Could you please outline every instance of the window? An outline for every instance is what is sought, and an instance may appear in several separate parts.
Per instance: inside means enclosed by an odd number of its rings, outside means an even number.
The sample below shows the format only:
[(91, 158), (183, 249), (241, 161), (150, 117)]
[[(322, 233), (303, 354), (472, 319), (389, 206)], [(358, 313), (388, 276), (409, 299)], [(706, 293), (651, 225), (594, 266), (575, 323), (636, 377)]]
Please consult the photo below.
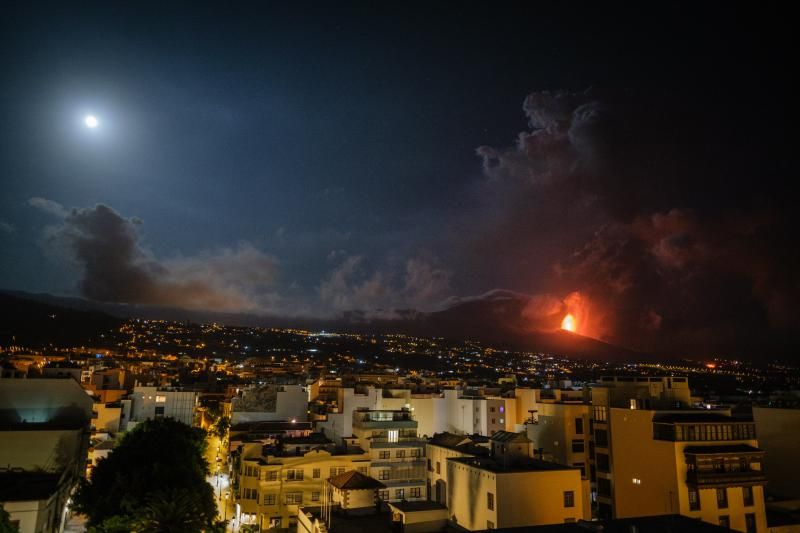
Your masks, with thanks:
[(595, 432), (595, 442), (597, 446), (608, 447), (608, 434), (606, 430), (598, 429)]
[(345, 472), (345, 467), (331, 467), (330, 470), (330, 477), (333, 477), (337, 475), (341, 474)]
[(580, 462), (575, 462), (577, 463), (573, 463), (573, 467), (580, 468), (581, 472), (581, 476), (585, 478), (586, 477), (585, 464), (586, 463)]
[(756, 522), (756, 517), (755, 513), (746, 513), (745, 516), (746, 533), (756, 533), (757, 529)]
[(489, 492), (488, 494), (487, 492), (487, 509), (490, 510), (494, 510), (494, 494)]
[(410, 456), (413, 457), (422, 457), (422, 449), (420, 448), (415, 448), (411, 450), (410, 451)]
[(405, 450), (397, 450), (396, 453), (396, 458), (404, 458), (405, 456)]
[(302, 492), (292, 492), (286, 494), (286, 504), (302, 504)]
[(243, 490), (243, 499), (250, 500), (257, 500), (258, 498), (258, 494), (256, 489), (252, 489), (246, 488), (244, 489)]
[(490, 407), (490, 412), (494, 413), (495, 412), (495, 408), (494, 407)]
[(389, 459), (390, 457), (390, 451), (386, 450), (387, 451), (380, 451), (379, 454), (379, 459)]
[(275, 505), (276, 503), (276, 494), (266, 494), (264, 495), (263, 504), (266, 505)]
[(316, 502), (320, 501), (320, 492), (312, 492), (311, 495), (311, 500), (312, 502)]
[(164, 406), (156, 406), (155, 409), (155, 415), (158, 416), (163, 416), (165, 412), (165, 410)]
[(414, 498), (418, 498), (421, 497), (421, 488), (419, 487), (414, 487), (410, 489), (410, 497)]
[(379, 490), (378, 493), (379, 498), (382, 500), (388, 500), (389, 498), (389, 491), (387, 490)]
[(700, 510), (700, 503), (699, 494), (698, 490), (693, 488), (689, 488), (688, 497), (690, 511), (696, 511)]
[(368, 475), (368, 467), (358, 467), (357, 470), (360, 473), (366, 475)]
[(582, 440), (573, 440), (571, 445), (573, 454), (574, 453), (583, 453), (584, 451), (584, 441)]
[(314, 468), (312, 471), (312, 477), (315, 479), (317, 479), (321, 477), (321, 469), (319, 468)]
[(584, 432), (583, 427), (583, 418), (579, 417), (575, 419), (575, 433), (581, 436)]
[(728, 503), (727, 488), (716, 488), (717, 504), (719, 509), (723, 509), (728, 508)]
[(436, 472), (437, 474), (441, 474), (441, 464), (438, 460), (436, 463)]
[(604, 422), (607, 420), (607, 408), (604, 406), (593, 406), (593, 417), (595, 421)]
[(156, 395), (156, 400), (155, 398), (156, 403), (165, 403), (166, 401), (166, 396), (160, 395)]
[(574, 495), (574, 491), (564, 491), (563, 494), (564, 507), (569, 508), (573, 507), (575, 506)]
[(404, 489), (400, 488), (401, 489), (395, 489), (395, 498), (398, 499), (404, 499), (405, 495), (405, 493)]
[(390, 478), (390, 470), (388, 469), (383, 469), (379, 471), (378, 479), (381, 480), (389, 480)]
[(730, 526), (730, 519), (728, 515), (723, 515), (719, 517), (719, 525), (723, 527), (729, 528)]
[(598, 477), (597, 480), (597, 492), (599, 496), (604, 496), (608, 497), (611, 496), (611, 484), (609, 479)]
[(597, 471), (606, 473), (610, 472), (609, 457), (607, 454), (602, 454), (598, 453), (596, 455)]
[(753, 488), (749, 486), (742, 487), (744, 506), (753, 506), (754, 504)]
[(492, 424), (496, 424), (496, 419), (494, 418), (492, 418), (491, 421)]
[(494, 529), (495, 527), (495, 526), (494, 522), (490, 521), (487, 521), (487, 529)]
[(291, 469), (287, 471), (287, 481), (302, 481), (304, 477), (304, 473), (302, 469)]
[(278, 471), (276, 470), (272, 470), (267, 472), (267, 481), (276, 481), (278, 478)]
[(431, 472), (433, 471), (431, 459), (429, 457), (427, 460), (427, 469), (430, 473)]
[(388, 442), (393, 443), (394, 443), (398, 442), (399, 438), (399, 430), (394, 429), (394, 430), (389, 429), (391, 430), (388, 430)]

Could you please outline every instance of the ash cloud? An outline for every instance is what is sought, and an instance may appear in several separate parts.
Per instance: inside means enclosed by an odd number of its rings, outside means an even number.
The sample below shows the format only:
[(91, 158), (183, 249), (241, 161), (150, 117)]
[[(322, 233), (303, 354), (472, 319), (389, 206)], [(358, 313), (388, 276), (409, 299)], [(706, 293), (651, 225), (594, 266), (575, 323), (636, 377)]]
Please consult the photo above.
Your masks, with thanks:
[(640, 350), (676, 354), (760, 354), (797, 345), (799, 289), (792, 273), (800, 266), (793, 242), (790, 218), (777, 199), (785, 188), (779, 167), (780, 148), (752, 142), (752, 117), (721, 104), (714, 95), (685, 94), (677, 96), (589, 91), (582, 93), (531, 93), (522, 105), (530, 127), (511, 148), (479, 147), (487, 179), (475, 188), (476, 207), (467, 219), (454, 222), (452, 235), (467, 233), (475, 238), (460, 241), (464, 255), (474, 258), (487, 283), (493, 278), (531, 294), (524, 313), (534, 330), (553, 328), (565, 311), (578, 312), (579, 332)]
[(440, 307), (444, 299), (451, 294), (450, 272), (438, 267), (429, 261), (416, 256), (408, 259), (400, 265), (383, 265), (379, 267), (371, 267), (368, 260), (362, 255), (348, 255), (322, 280), (318, 288), (319, 299), (334, 313), (353, 317), (355, 312), (361, 319), (377, 318), (390, 319), (399, 317), (398, 311), (407, 309), (426, 310)]
[(79, 290), (86, 297), (98, 301), (153, 305), (232, 312), (261, 310), (266, 302), (275, 305), (275, 295), (270, 293), (278, 270), (277, 261), (245, 242), (234, 248), (205, 252), (196, 256), (159, 259), (143, 246), (139, 232), (142, 221), (135, 218), (125, 218), (109, 206), (99, 204), (93, 207), (68, 209), (53, 201), (41, 198), (32, 198), (30, 204), (60, 218), (60, 222), (47, 229), (45, 239), (48, 248), (59, 250), (72, 260), (80, 271)]

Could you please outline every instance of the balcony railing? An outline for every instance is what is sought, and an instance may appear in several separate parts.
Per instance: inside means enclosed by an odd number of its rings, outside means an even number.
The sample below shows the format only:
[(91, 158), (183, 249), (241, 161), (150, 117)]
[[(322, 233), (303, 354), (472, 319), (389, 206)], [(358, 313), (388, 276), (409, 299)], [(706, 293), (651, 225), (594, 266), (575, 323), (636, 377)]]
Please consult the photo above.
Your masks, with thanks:
[(688, 485), (703, 488), (725, 487), (735, 485), (757, 485), (765, 483), (767, 479), (765, 473), (759, 470), (748, 470), (744, 471), (726, 471), (722, 472), (714, 471), (691, 471), (687, 472), (686, 481)]

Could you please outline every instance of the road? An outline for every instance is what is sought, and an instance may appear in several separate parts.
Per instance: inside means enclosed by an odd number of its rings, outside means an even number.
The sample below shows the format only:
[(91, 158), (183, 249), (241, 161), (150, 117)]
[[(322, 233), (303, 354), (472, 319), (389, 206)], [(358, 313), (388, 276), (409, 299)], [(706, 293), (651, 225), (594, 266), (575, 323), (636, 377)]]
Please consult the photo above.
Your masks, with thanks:
[(228, 473), (227, 454), (219, 437), (208, 433), (207, 442), (206, 459), (209, 465), (210, 474), (207, 479), (208, 483), (213, 487), (218, 509), (218, 515), (220, 519), (228, 520), (228, 524), (227, 531), (233, 532), (238, 530), (240, 524), (236, 521), (235, 510), (230, 494), (230, 479)]

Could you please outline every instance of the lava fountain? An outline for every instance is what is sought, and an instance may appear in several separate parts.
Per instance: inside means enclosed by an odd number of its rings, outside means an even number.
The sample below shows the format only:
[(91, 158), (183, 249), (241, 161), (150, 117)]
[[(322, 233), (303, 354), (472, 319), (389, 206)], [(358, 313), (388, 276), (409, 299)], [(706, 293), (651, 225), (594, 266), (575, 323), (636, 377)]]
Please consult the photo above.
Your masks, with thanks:
[(561, 325), (561, 329), (574, 333), (576, 332), (576, 323), (575, 319), (572, 314), (567, 314), (563, 319)]

